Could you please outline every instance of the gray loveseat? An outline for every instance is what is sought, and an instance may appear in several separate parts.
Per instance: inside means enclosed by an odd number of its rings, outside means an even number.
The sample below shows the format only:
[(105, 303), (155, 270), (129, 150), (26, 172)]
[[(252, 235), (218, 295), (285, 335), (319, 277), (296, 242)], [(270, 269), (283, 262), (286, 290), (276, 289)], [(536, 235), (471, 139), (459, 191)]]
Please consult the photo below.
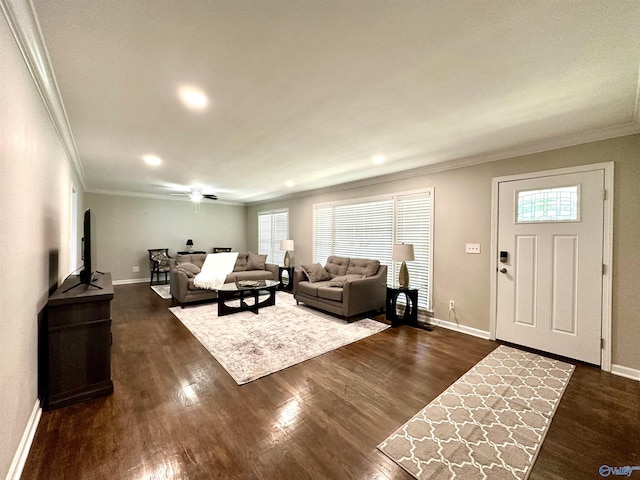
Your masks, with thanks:
[(309, 265), (304, 265), (296, 269), (294, 275), (294, 297), (298, 303), (302, 303), (347, 318), (371, 311), (381, 311), (385, 308), (387, 273), (387, 265), (381, 265), (378, 260), (330, 256), (324, 266), (319, 264)]
[[(185, 255), (178, 255), (170, 260), (170, 290), (173, 302), (181, 304), (218, 299), (216, 290), (202, 289), (194, 286), (194, 277), (200, 271), (207, 254), (189, 254)], [(266, 255), (261, 255), (249, 253), (239, 253), (234, 267), (234, 271), (226, 276), (225, 283), (233, 283), (240, 280), (278, 280), (278, 265), (266, 263)]]

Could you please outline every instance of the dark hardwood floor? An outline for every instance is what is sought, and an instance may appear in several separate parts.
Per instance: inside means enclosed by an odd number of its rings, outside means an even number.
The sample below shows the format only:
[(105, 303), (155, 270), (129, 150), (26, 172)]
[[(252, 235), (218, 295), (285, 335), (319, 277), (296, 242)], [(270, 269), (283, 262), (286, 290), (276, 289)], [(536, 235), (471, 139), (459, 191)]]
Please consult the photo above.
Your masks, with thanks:
[[(426, 331), (404, 326), (390, 329), (240, 387), (168, 310), (171, 301), (161, 299), (145, 284), (116, 286), (112, 308), (113, 322), (112, 373), (115, 389), (113, 395), (43, 413), (23, 474), (22, 479), (353, 479), (409, 479), (413, 478), (375, 448), (379, 443), (496, 347), (497, 343), (438, 328)], [(603, 478), (597, 472), (602, 464), (613, 466), (640, 465), (640, 383), (608, 374), (589, 366), (577, 365), (529, 478), (535, 480)]]

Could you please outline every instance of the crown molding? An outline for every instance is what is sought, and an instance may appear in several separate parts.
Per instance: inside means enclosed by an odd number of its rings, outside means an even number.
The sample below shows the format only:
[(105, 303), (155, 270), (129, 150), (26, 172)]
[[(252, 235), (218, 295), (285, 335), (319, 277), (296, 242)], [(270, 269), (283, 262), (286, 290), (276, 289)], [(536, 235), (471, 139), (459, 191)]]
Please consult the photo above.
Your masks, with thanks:
[(248, 202), (246, 206), (253, 206), (268, 202), (289, 200), (356, 188), (365, 187), (393, 181), (401, 180), (463, 168), (513, 158), (610, 139), (636, 134), (640, 133), (640, 121), (638, 121), (638, 113), (640, 108), (636, 107), (634, 121), (624, 124), (556, 138), (534, 143), (516, 146), (483, 154), (451, 160), (369, 178), (315, 189), (306, 190), (285, 195)]
[(69, 160), (77, 175), (84, 190), (86, 190), (86, 179), (69, 124), (68, 119), (40, 27), (31, 0), (0, 0), (0, 5), (42, 100)]

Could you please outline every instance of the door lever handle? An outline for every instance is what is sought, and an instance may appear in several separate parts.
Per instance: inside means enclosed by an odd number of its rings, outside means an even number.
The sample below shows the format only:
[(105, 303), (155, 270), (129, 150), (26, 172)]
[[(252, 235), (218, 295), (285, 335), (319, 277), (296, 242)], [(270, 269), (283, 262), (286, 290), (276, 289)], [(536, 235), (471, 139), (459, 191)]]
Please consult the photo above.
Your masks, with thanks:
[(503, 268), (500, 269), (499, 272), (504, 274), (507, 273), (507, 269), (503, 267)]

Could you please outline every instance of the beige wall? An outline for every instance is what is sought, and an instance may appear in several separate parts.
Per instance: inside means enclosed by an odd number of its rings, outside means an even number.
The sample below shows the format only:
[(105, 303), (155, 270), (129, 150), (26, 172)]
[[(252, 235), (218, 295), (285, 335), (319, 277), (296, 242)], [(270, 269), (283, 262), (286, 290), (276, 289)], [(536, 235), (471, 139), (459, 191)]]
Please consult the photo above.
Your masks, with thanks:
[[(0, 478), (5, 478), (37, 400), (37, 333), (38, 317), (48, 298), (49, 290), (70, 273), (71, 199), (72, 183), (81, 190), (54, 128), (4, 17), (0, 18), (0, 153), (0, 290), (0, 321), (2, 328), (0, 339)], [(82, 191), (79, 199), (82, 206)]]
[[(490, 275), (491, 201), (492, 178), (502, 176), (586, 164), (613, 161), (615, 165), (613, 300), (613, 363), (640, 370), (640, 319), (637, 314), (640, 310), (640, 297), (637, 293), (637, 286), (640, 282), (640, 256), (635, 249), (640, 237), (640, 211), (639, 207), (640, 175), (640, 134), (626, 137), (561, 149), (437, 173), (427, 174), (417, 172), (410, 178), (389, 181), (367, 186), (311, 195), (293, 199), (268, 202), (250, 206), (247, 210), (247, 229), (249, 250), (257, 247), (257, 212), (274, 208), (289, 208), (290, 237), (295, 240), (296, 265), (312, 261), (312, 205), (318, 203), (430, 187), (434, 187), (434, 211), (433, 305), (436, 318), (448, 320), (448, 300), (453, 299), (456, 303), (457, 320), (461, 324), (489, 332), (490, 321)], [(465, 255), (465, 246), (467, 242), (482, 243), (481, 255)]]
[[(187, 201), (153, 199), (136, 197), (87, 193), (85, 197), (86, 207), (91, 209), (95, 216), (97, 236), (97, 270), (111, 272), (113, 281), (149, 278), (149, 263), (147, 250), (151, 248), (169, 248), (171, 257), (177, 251), (186, 250), (186, 239), (191, 238), (194, 242), (194, 249), (210, 252), (214, 246), (231, 247), (240, 251), (246, 250), (245, 207), (203, 201), (196, 214), (194, 203)], [(138, 273), (133, 272), (134, 265), (141, 267)]]

